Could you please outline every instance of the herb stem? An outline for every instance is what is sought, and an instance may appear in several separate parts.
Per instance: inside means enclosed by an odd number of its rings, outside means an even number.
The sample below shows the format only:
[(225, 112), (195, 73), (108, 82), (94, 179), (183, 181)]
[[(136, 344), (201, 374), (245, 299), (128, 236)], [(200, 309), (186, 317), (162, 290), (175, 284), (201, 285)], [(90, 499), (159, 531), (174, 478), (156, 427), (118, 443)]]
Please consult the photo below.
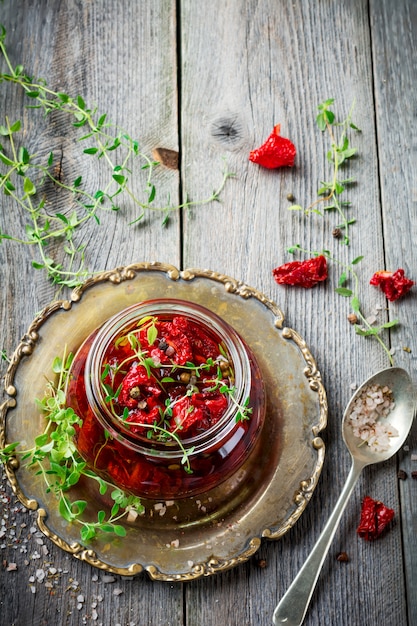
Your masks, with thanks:
[[(298, 244), (289, 248), (288, 251), (293, 254), (296, 251), (315, 256), (322, 255), (342, 268), (343, 272), (339, 280), (339, 287), (335, 288), (335, 292), (345, 297), (349, 297), (352, 309), (363, 325), (364, 329), (361, 328), (359, 324), (355, 324), (355, 330), (358, 335), (374, 337), (380, 345), (386, 354), (392, 366), (394, 362), (389, 347), (385, 344), (380, 335), (381, 331), (391, 328), (397, 324), (397, 320), (376, 326), (371, 325), (362, 312), (359, 296), (359, 276), (353, 267), (362, 260), (362, 256), (358, 257), (348, 264), (333, 256), (329, 250), (321, 250), (320, 252), (308, 250), (303, 248)], [(341, 286), (347, 282), (349, 275), (353, 283), (353, 289), (348, 289)]]
[[(359, 278), (352, 265), (343, 263), (329, 254), (326, 254), (327, 257), (345, 270), (350, 275), (353, 280), (354, 286), (352, 290), (352, 300), (359, 303)], [(355, 312), (367, 330), (372, 332), (372, 336), (375, 338), (387, 355), (390, 363), (392, 366), (394, 364), (392, 355), (388, 347), (380, 337), (379, 333), (373, 333), (373, 328), (363, 314), (360, 307), (355, 305)]]
[[(318, 106), (319, 113), (316, 119), (318, 127), (322, 131), (326, 131), (330, 139), (331, 148), (327, 154), (327, 159), (333, 164), (333, 170), (331, 180), (327, 182), (322, 180), (321, 186), (317, 193), (319, 197), (308, 205), (306, 209), (299, 205), (294, 205), (288, 208), (292, 210), (302, 210), (306, 216), (315, 213), (323, 217), (323, 213), (318, 209), (318, 205), (326, 204), (324, 211), (335, 210), (339, 215), (341, 219), (341, 224), (337, 227), (344, 230), (344, 243), (349, 246), (349, 227), (357, 220), (353, 219), (348, 219), (343, 208), (344, 205), (348, 206), (350, 202), (341, 202), (339, 198), (340, 194), (344, 191), (347, 184), (354, 182), (352, 179), (339, 180), (340, 169), (342, 164), (354, 156), (356, 152), (356, 148), (350, 148), (347, 130), (350, 128), (360, 131), (352, 122), (352, 115), (355, 103), (353, 102), (345, 119), (341, 122), (336, 122), (334, 113), (329, 109), (335, 100), (329, 99)], [(333, 128), (339, 126), (343, 129), (338, 140)]]
[[(92, 218), (100, 225), (99, 210), (119, 212), (124, 198), (128, 198), (137, 210), (137, 215), (128, 225), (137, 224), (149, 212), (163, 215), (162, 226), (166, 225), (172, 212), (187, 208), (201, 206), (218, 200), (227, 179), (233, 175), (226, 170), (220, 185), (210, 196), (202, 200), (186, 201), (176, 205), (171, 203), (169, 196), (167, 202), (154, 203), (157, 191), (153, 181), (155, 166), (159, 164), (140, 151), (138, 142), (119, 126), (107, 120), (107, 114), (100, 115), (96, 107), (89, 109), (81, 96), (72, 97), (66, 93), (49, 88), (45, 80), (32, 78), (25, 73), (22, 65), (12, 66), (5, 44), (6, 29), (0, 23), (0, 53), (7, 67), (7, 73), (0, 73), (0, 81), (20, 87), (31, 101), (28, 109), (40, 109), (47, 115), (56, 112), (72, 118), (72, 127), (84, 128), (85, 132), (77, 141), (90, 144), (83, 151), (83, 157), (100, 159), (111, 172), (108, 182), (100, 189), (90, 192), (80, 175), (71, 183), (62, 180), (51, 171), (55, 156), (50, 152), (47, 164), (40, 161), (40, 157), (15, 142), (13, 135), (21, 129), (20, 119), (13, 123), (7, 116), (5, 126), (0, 125), (0, 136), (6, 137), (10, 142), (9, 148), (0, 145), (0, 190), (28, 214), (27, 237), (13, 236), (0, 231), (0, 240), (7, 239), (19, 244), (36, 244), (41, 262), (31, 261), (34, 268), (46, 271), (48, 278), (61, 287), (76, 287), (91, 274), (85, 266), (84, 246), (77, 244), (75, 239), (81, 227)], [(68, 218), (54, 210), (48, 212), (45, 207), (51, 205), (48, 189), (44, 187), (44, 181), (51, 181), (55, 187), (69, 194), (73, 203), (83, 211), (82, 215), (73, 214)], [(141, 160), (140, 170), (147, 170), (144, 188), (140, 193), (136, 193), (129, 179), (133, 170), (131, 164), (136, 159)], [(37, 205), (29, 200), (29, 196), (40, 198)], [(51, 243), (56, 241), (63, 244), (59, 250)], [(30, 175), (38, 177), (40, 173), (41, 179), (32, 181)], [(48, 244), (53, 250), (48, 253)]]
[[(143, 513), (144, 508), (138, 497), (126, 493), (100, 477), (87, 467), (85, 462), (78, 453), (73, 438), (75, 432), (74, 424), (81, 425), (81, 421), (71, 408), (66, 407), (65, 399), (73, 355), (67, 352), (67, 346), (65, 346), (62, 358), (55, 358), (51, 369), (58, 376), (56, 381), (48, 381), (45, 395), (41, 400), (37, 399), (36, 404), (45, 416), (46, 423), (42, 434), (35, 438), (35, 446), (29, 450), (20, 450), (18, 441), (0, 449), (0, 459), (5, 463), (18, 454), (45, 482), (47, 492), (52, 492), (59, 502), (59, 513), (68, 522), (81, 525), (80, 537), (83, 541), (88, 542), (100, 532), (113, 533), (119, 536), (125, 536), (126, 529), (116, 523), (131, 512), (137, 515)], [(66, 495), (82, 476), (98, 483), (101, 495), (107, 492), (108, 487), (112, 488), (111, 497), (114, 503), (107, 517), (105, 511), (98, 511), (96, 522), (87, 522), (81, 517), (88, 504), (85, 500), (72, 501)]]

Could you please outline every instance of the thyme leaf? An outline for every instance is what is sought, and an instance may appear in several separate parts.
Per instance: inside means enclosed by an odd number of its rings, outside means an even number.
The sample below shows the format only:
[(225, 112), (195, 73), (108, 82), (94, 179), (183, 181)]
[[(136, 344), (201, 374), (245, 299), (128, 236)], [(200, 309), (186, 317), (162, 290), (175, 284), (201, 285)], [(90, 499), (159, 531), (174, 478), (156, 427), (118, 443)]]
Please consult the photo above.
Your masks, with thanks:
[(357, 149), (350, 145), (349, 130), (360, 132), (359, 128), (352, 122), (354, 103), (351, 107), (345, 119), (338, 122), (334, 113), (331, 109), (334, 103), (334, 99), (330, 98), (318, 105), (318, 114), (315, 120), (320, 131), (327, 132), (331, 146), (326, 156), (333, 169), (331, 177), (328, 181), (321, 181), (320, 186), (317, 191), (318, 198), (312, 202), (305, 208), (300, 205), (293, 205), (288, 208), (294, 211), (301, 211), (307, 216), (314, 214), (324, 217), (324, 212), (336, 211), (342, 221), (336, 228), (343, 231), (343, 242), (348, 246), (350, 242), (349, 227), (357, 221), (353, 218), (348, 218), (344, 209), (350, 208), (350, 202), (341, 200), (340, 196), (348, 186), (356, 182), (354, 178), (341, 178), (340, 173), (342, 166), (357, 154)]
[[(217, 392), (225, 396), (236, 409), (236, 422), (250, 419), (253, 410), (249, 405), (249, 396), (241, 403), (236, 399), (237, 390), (233, 383), (234, 375), (224, 346), (219, 345), (219, 357), (215, 361), (211, 356), (197, 365), (190, 361), (180, 364), (172, 360), (168, 363), (162, 363), (148, 354), (148, 349), (141, 346), (140, 333), (144, 333), (148, 345), (152, 346), (158, 339), (157, 316), (145, 316), (136, 324), (136, 328), (117, 338), (115, 342), (116, 347), (129, 344), (132, 353), (119, 363), (111, 365), (104, 362), (100, 381), (105, 401), (108, 405), (113, 417), (122, 422), (127, 428), (135, 427), (143, 430), (147, 439), (165, 442), (174, 442), (178, 447), (182, 455), (181, 463), (187, 473), (192, 473), (190, 458), (194, 448), (186, 448), (179, 434), (183, 427), (181, 419), (176, 423), (172, 420), (175, 407), (186, 398), (192, 399), (194, 393), (210, 393)], [(172, 383), (177, 384), (181, 381), (186, 387), (185, 392), (174, 398), (168, 396), (164, 402), (164, 407), (159, 407), (159, 419), (149, 423), (139, 420), (128, 419), (130, 414), (128, 408), (117, 406), (117, 399), (121, 390), (122, 382), (116, 390), (115, 381), (119, 372), (125, 373), (125, 367), (134, 364), (138, 367), (143, 367), (149, 380), (167, 394), (165, 386)], [(191, 401), (184, 409), (187, 416), (193, 413), (195, 409)], [(228, 363), (226, 376), (221, 366), (224, 362)], [(172, 377), (175, 372), (179, 378)], [(166, 375), (160, 374), (166, 369)], [(162, 344), (163, 339), (159, 338)]]
[[(84, 159), (96, 159), (109, 172), (109, 178), (99, 189), (92, 189), (80, 174), (71, 182), (62, 177), (61, 158), (50, 152), (47, 157), (31, 153), (24, 144), (25, 130), (20, 120), (11, 120), (6, 116), (5, 123), (0, 125), (0, 139), (5, 140), (0, 146), (0, 190), (27, 218), (25, 232), (20, 237), (0, 230), (0, 242), (8, 240), (18, 244), (37, 247), (38, 257), (32, 261), (32, 267), (45, 272), (53, 284), (72, 288), (83, 282), (91, 273), (86, 265), (85, 246), (79, 243), (81, 229), (92, 220), (100, 226), (100, 213), (104, 211), (120, 214), (124, 197), (134, 204), (138, 214), (129, 224), (137, 224), (149, 213), (161, 214), (164, 226), (168, 224), (170, 213), (218, 201), (226, 182), (233, 174), (225, 168), (220, 184), (207, 198), (200, 200), (185, 200), (179, 204), (174, 204), (169, 200), (156, 204), (158, 193), (153, 176), (159, 163), (140, 150), (138, 141), (109, 120), (106, 113), (101, 113), (97, 108), (88, 106), (81, 95), (74, 96), (50, 88), (45, 79), (28, 76), (22, 65), (13, 66), (6, 48), (6, 29), (0, 23), (0, 57), (6, 65), (6, 71), (0, 73), (0, 83), (11, 84), (23, 90), (30, 101), (29, 110), (39, 109), (47, 116), (58, 113), (65, 115), (74, 129), (81, 129), (78, 141), (82, 147), (80, 167), (85, 168)], [(51, 194), (51, 189), (66, 195), (66, 201), (76, 207), (69, 218), (54, 210), (55, 199)], [(142, 192), (135, 192), (132, 186), (132, 166), (138, 160), (140, 169), (146, 172), (146, 181)]]
[[(45, 396), (35, 401), (38, 408), (42, 411), (46, 423), (44, 431), (36, 437), (32, 449), (22, 450), (19, 442), (10, 443), (0, 450), (0, 461), (6, 464), (17, 456), (45, 480), (46, 492), (54, 494), (58, 501), (58, 509), (64, 520), (80, 525), (80, 537), (86, 543), (101, 533), (111, 533), (123, 537), (126, 533), (125, 527), (117, 523), (130, 514), (136, 515), (143, 514), (144, 508), (139, 498), (124, 492), (95, 474), (86, 464), (79, 454), (74, 443), (75, 425), (81, 426), (83, 420), (70, 408), (65, 405), (65, 394), (68, 381), (69, 371), (74, 355), (64, 353), (63, 357), (55, 357), (51, 368), (57, 377), (57, 381), (48, 381)], [(82, 517), (88, 510), (88, 502), (84, 500), (70, 500), (71, 489), (83, 477), (96, 482), (102, 495), (112, 488), (111, 498), (115, 503), (110, 512), (100, 511), (95, 522), (88, 522)]]
[[(382, 339), (381, 335), (384, 330), (391, 329), (399, 324), (399, 320), (395, 319), (378, 325), (369, 322), (363, 311), (359, 296), (359, 276), (356, 270), (356, 267), (364, 257), (359, 255), (349, 263), (344, 263), (334, 256), (329, 250), (313, 251), (304, 249), (298, 244), (286, 249), (289, 253), (293, 254), (300, 252), (316, 256), (323, 255), (342, 269), (342, 273), (339, 278), (338, 282), (339, 286), (334, 289), (335, 293), (349, 300), (351, 308), (360, 323), (355, 323), (354, 327), (356, 334), (366, 337), (372, 337), (376, 339), (388, 357), (390, 363), (393, 364), (393, 358), (389, 348)], [(350, 287), (343, 286), (347, 283), (351, 283)]]

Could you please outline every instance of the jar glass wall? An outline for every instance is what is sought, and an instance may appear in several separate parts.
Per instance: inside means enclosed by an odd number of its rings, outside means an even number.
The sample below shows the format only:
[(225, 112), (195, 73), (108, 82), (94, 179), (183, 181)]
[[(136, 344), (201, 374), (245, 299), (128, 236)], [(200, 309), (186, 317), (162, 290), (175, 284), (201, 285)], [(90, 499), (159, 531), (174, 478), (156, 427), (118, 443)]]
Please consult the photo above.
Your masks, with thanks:
[(78, 451), (95, 473), (112, 483), (138, 496), (154, 499), (172, 499), (201, 494), (215, 487), (235, 473), (253, 452), (264, 422), (265, 398), (261, 373), (252, 352), (230, 325), (210, 311), (199, 305), (183, 301), (162, 299), (138, 303), (112, 317), (86, 339), (74, 357), (67, 393), (67, 404), (83, 419), (75, 438)]

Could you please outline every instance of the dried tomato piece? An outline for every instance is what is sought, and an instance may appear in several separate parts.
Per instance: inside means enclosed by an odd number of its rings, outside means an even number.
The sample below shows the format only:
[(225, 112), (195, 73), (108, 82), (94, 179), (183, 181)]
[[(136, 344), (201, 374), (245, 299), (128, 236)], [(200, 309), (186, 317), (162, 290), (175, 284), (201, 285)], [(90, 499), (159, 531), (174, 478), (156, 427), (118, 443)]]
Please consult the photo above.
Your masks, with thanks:
[(226, 397), (220, 393), (214, 392), (216, 393), (210, 393), (202, 394), (204, 404), (210, 415), (210, 419), (211, 425), (217, 423), (224, 413), (227, 408), (228, 403)]
[(179, 399), (173, 407), (173, 412), (172, 429), (180, 427), (181, 431), (181, 436), (187, 435), (187, 437), (193, 436), (200, 432), (208, 429), (216, 423), (222, 416), (227, 408), (227, 400), (225, 396), (219, 392), (209, 392), (205, 393), (195, 393), (190, 397), (185, 396)]
[(387, 507), (380, 501), (375, 500), (368, 496), (363, 499), (362, 505), (360, 521), (357, 532), (363, 539), (371, 541), (378, 538), (383, 532), (394, 517), (395, 513), (394, 510)]
[(250, 152), (249, 160), (262, 166), (269, 169), (273, 169), (286, 166), (293, 167), (296, 154), (296, 149), (293, 143), (288, 139), (280, 136), (280, 124), (277, 124), (268, 138), (259, 148)]
[(404, 270), (401, 268), (394, 272), (384, 271), (379, 271), (374, 274), (370, 281), (370, 285), (379, 286), (389, 301), (395, 301), (407, 293), (411, 289), (415, 282), (405, 277)]
[(205, 423), (204, 408), (200, 402), (197, 402), (197, 398), (199, 394), (193, 394), (191, 397), (185, 396), (179, 399), (173, 407), (173, 418), (171, 424), (171, 429), (175, 430), (179, 429), (181, 432), (181, 437), (183, 438), (185, 434), (191, 436), (190, 432), (196, 427), (201, 429), (208, 428), (209, 424)]
[(171, 322), (164, 323), (161, 331), (162, 339), (175, 351), (171, 358), (174, 361), (180, 365), (184, 365), (188, 361), (192, 361), (193, 357), (192, 349), (190, 340), (186, 332), (188, 329), (188, 323), (186, 319), (180, 316), (175, 316)]
[(272, 271), (275, 281), (279, 284), (294, 285), (306, 288), (310, 288), (314, 286), (319, 282), (326, 280), (328, 275), (326, 258), (322, 255), (303, 261), (293, 261), (276, 268)]
[(133, 434), (145, 435), (150, 431), (145, 425), (152, 425), (159, 422), (162, 406), (156, 405), (148, 410), (136, 409), (131, 410), (126, 420), (129, 424), (129, 429)]
[(219, 347), (217, 343), (200, 330), (198, 326), (190, 323), (190, 340), (192, 345), (194, 356), (194, 363), (199, 364), (206, 362), (209, 358), (216, 359), (219, 355)]
[[(139, 399), (143, 399), (144, 394), (146, 399), (153, 396), (159, 396), (162, 392), (161, 388), (155, 384), (154, 379), (150, 378), (145, 367), (137, 363), (133, 363), (129, 370), (122, 380), (122, 387), (118, 399), (119, 405), (131, 408), (137, 407)], [(137, 394), (132, 392), (137, 389)]]

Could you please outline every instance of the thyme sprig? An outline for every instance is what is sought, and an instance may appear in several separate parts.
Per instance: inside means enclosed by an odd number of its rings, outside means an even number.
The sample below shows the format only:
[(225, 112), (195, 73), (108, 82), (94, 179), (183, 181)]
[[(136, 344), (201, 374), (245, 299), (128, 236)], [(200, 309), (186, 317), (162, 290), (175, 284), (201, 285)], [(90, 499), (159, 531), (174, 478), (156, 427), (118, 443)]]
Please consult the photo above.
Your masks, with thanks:
[[(27, 108), (42, 110), (46, 116), (56, 113), (67, 115), (73, 127), (80, 130), (79, 142), (85, 146), (82, 151), (82, 158), (93, 158), (105, 164), (110, 173), (108, 181), (100, 188), (91, 190), (81, 174), (71, 181), (63, 178), (59, 159), (51, 151), (46, 158), (32, 153), (25, 147), (21, 136), (22, 124), (20, 120), (10, 120), (7, 116), (4, 123), (0, 125), (0, 191), (12, 199), (28, 218), (24, 236), (19, 237), (0, 231), (0, 242), (6, 240), (37, 247), (40, 258), (32, 262), (33, 268), (45, 271), (52, 282), (61, 286), (73, 287), (79, 284), (91, 273), (85, 265), (85, 246), (77, 243), (75, 235), (84, 224), (92, 219), (99, 225), (101, 211), (120, 212), (124, 198), (129, 199), (137, 209), (137, 215), (130, 224), (137, 224), (149, 213), (155, 212), (162, 215), (162, 224), (166, 225), (172, 212), (208, 204), (218, 200), (226, 182), (233, 174), (225, 168), (220, 184), (207, 198), (200, 200), (191, 200), (187, 198), (179, 204), (173, 204), (168, 200), (156, 205), (157, 191), (154, 181), (154, 171), (160, 163), (147, 156), (140, 148), (139, 143), (124, 130), (111, 122), (106, 114), (88, 106), (81, 95), (75, 96), (49, 88), (46, 79), (29, 77), (22, 65), (13, 66), (7, 52), (5, 43), (6, 31), (0, 23), (0, 53), (7, 67), (7, 71), (0, 74), (0, 82), (13, 84), (23, 89), (31, 103)], [(51, 187), (59, 190), (67, 196), (75, 207), (69, 216), (54, 209), (51, 194)], [(137, 194), (133, 188), (133, 164), (137, 159), (141, 170), (146, 171), (146, 182), (143, 190)], [(60, 259), (55, 258), (55, 243), (60, 242)]]
[[(101, 377), (101, 383), (102, 387), (105, 392), (105, 402), (109, 404), (112, 415), (121, 423), (125, 426), (131, 427), (134, 426), (146, 430), (146, 438), (166, 443), (175, 442), (182, 454), (181, 463), (185, 472), (189, 474), (194, 473), (191, 467), (190, 456), (194, 453), (195, 446), (185, 447), (177, 432), (181, 427), (179, 426), (173, 430), (168, 429), (170, 425), (167, 417), (172, 416), (173, 402), (167, 402), (165, 410), (160, 412), (160, 422), (155, 421), (150, 424), (139, 421), (126, 421), (129, 416), (129, 411), (126, 406), (121, 414), (116, 411), (115, 406), (122, 387), (120, 386), (115, 390), (109, 385), (103, 382), (108, 373), (106, 365)], [(102, 448), (112, 438), (109, 434), (100, 450), (101, 453)], [(152, 456), (152, 449), (148, 449), (148, 453)], [(98, 453), (96, 457), (96, 462), (99, 455)], [(155, 452), (156, 457), (159, 452)]]
[[(340, 122), (336, 122), (336, 116), (330, 108), (334, 103), (334, 99), (328, 99), (322, 103), (318, 105), (318, 114), (316, 118), (317, 127), (323, 132), (327, 131), (330, 139), (331, 147), (327, 154), (327, 158), (334, 168), (330, 180), (321, 181), (321, 185), (317, 192), (318, 198), (305, 208), (299, 205), (291, 205), (288, 210), (303, 211), (305, 215), (315, 214), (324, 215), (318, 206), (323, 205), (323, 211), (336, 211), (340, 217), (341, 221), (335, 228), (344, 231), (343, 241), (347, 246), (350, 242), (349, 227), (356, 222), (356, 218), (348, 218), (346, 211), (351, 205), (350, 201), (340, 199), (341, 194), (345, 191), (347, 186), (355, 183), (355, 179), (351, 177), (347, 178), (340, 177), (341, 167), (357, 153), (357, 149), (351, 146), (348, 133), (349, 129), (360, 132), (359, 128), (352, 122), (353, 104), (346, 118)], [(336, 130), (340, 130), (337, 137)]]
[[(74, 443), (75, 426), (83, 424), (81, 418), (77, 416), (72, 408), (66, 406), (65, 401), (69, 372), (73, 359), (73, 354), (65, 354), (61, 357), (55, 357), (52, 368), (57, 377), (57, 381), (48, 381), (45, 396), (35, 402), (45, 417), (46, 423), (44, 431), (36, 437), (32, 449), (21, 450), (19, 441), (11, 443), (0, 450), (0, 461), (6, 463), (17, 456), (29, 467), (45, 480), (47, 493), (53, 493), (58, 501), (58, 508), (62, 517), (69, 522), (80, 525), (80, 536), (83, 541), (89, 541), (101, 533), (112, 533), (121, 537), (126, 535), (126, 528), (119, 523), (122, 518), (139, 516), (144, 510), (139, 498), (123, 491), (95, 474), (86, 464), (79, 454)], [(82, 516), (87, 510), (88, 504), (87, 500), (71, 500), (69, 494), (71, 488), (79, 482), (82, 477), (95, 481), (98, 485), (99, 493), (103, 496), (111, 488), (110, 496), (113, 504), (109, 513), (101, 509), (97, 514), (97, 522), (86, 521)]]
[(381, 346), (388, 357), (391, 364), (393, 364), (393, 358), (389, 348), (382, 339), (381, 335), (383, 331), (394, 327), (400, 322), (396, 319), (377, 325), (369, 322), (363, 312), (359, 294), (359, 277), (355, 268), (361, 262), (364, 257), (360, 256), (356, 257), (349, 263), (344, 263), (337, 258), (328, 250), (324, 249), (320, 251), (311, 251), (304, 249), (299, 244), (289, 247), (287, 251), (292, 254), (299, 252), (316, 256), (323, 255), (329, 260), (338, 265), (342, 270), (338, 280), (338, 286), (333, 290), (342, 297), (349, 299), (351, 309), (358, 320), (353, 325), (356, 333), (361, 336), (375, 338)]
[[(192, 398), (193, 394), (199, 392), (199, 383), (203, 383), (205, 392), (209, 393), (217, 391), (227, 397), (236, 409), (236, 422), (249, 420), (253, 410), (249, 405), (249, 396), (241, 404), (236, 398), (236, 387), (232, 384), (234, 377), (224, 349), (219, 345), (220, 355), (218, 361), (210, 357), (198, 365), (189, 361), (181, 365), (172, 360), (168, 363), (162, 363), (149, 354), (149, 350), (142, 347), (137, 330), (146, 332), (147, 343), (151, 348), (158, 340), (157, 316), (144, 316), (137, 324), (137, 328), (116, 339), (115, 347), (128, 343), (133, 352), (119, 363), (115, 364), (106, 363), (103, 365), (100, 382), (104, 396), (104, 400), (113, 416), (127, 427), (135, 426), (145, 430), (147, 438), (168, 443), (173, 441), (180, 448), (182, 455), (181, 463), (187, 473), (192, 473), (190, 457), (194, 451), (194, 447), (186, 448), (179, 434), (183, 428), (182, 423), (176, 424), (174, 428), (171, 419), (174, 413), (174, 407), (186, 397)], [(144, 368), (148, 377), (166, 393), (166, 385), (171, 383), (178, 384), (182, 375), (186, 374), (187, 384), (185, 394), (175, 398), (166, 398), (164, 407), (159, 409), (159, 421), (155, 420), (151, 423), (129, 420), (129, 409), (125, 406), (121, 412), (117, 406), (122, 387), (122, 383), (115, 387), (116, 376), (121, 373), (127, 374), (126, 366), (136, 363)], [(221, 367), (222, 361), (228, 364), (228, 375), (226, 379)], [(159, 378), (154, 372), (167, 370), (167, 374)], [(195, 409), (191, 403), (187, 410), (191, 412)], [(179, 380), (173, 377), (174, 372), (179, 376)], [(204, 372), (208, 372), (208, 377), (203, 377)], [(216, 374), (211, 372), (216, 367)]]

